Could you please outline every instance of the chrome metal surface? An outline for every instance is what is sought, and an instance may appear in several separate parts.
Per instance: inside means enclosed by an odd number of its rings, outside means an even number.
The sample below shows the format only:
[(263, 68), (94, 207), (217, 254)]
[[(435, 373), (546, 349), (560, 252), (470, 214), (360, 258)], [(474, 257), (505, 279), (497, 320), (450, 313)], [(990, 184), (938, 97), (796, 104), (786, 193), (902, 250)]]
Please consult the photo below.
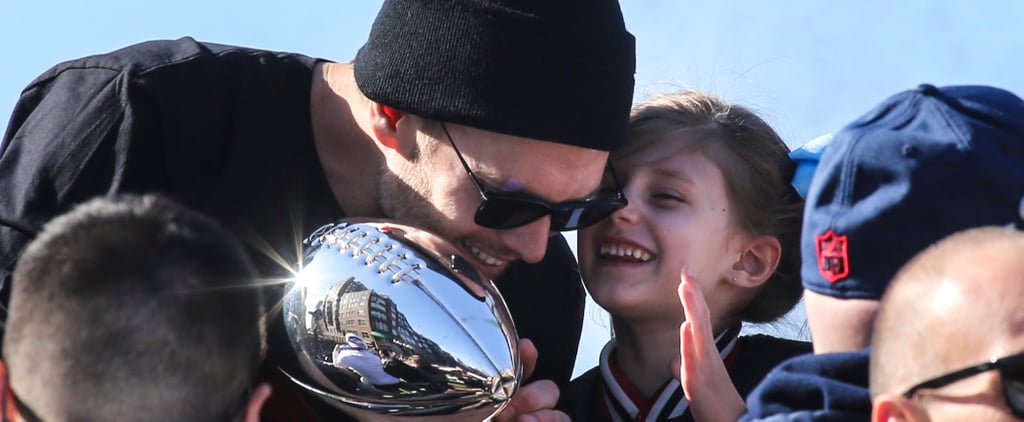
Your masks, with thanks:
[(307, 240), (303, 266), (288, 287), (283, 306), (285, 328), (299, 361), (299, 370), (283, 371), (295, 384), (326, 403), (363, 420), (483, 420), (499, 412), (519, 386), (522, 370), (515, 327), (500, 293), (488, 279), (448, 241), (418, 228), (377, 220), (346, 220), (319, 228)]

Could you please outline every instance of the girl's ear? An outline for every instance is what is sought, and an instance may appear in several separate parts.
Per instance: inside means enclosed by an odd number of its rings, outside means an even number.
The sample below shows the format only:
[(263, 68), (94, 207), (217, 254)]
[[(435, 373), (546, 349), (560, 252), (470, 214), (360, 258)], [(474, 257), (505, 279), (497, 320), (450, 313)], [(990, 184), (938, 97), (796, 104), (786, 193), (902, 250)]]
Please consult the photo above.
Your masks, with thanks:
[(748, 242), (732, 266), (733, 276), (730, 281), (737, 285), (745, 287), (757, 287), (767, 281), (776, 269), (781, 255), (781, 245), (777, 238), (770, 236), (759, 236)]
[(373, 133), (376, 140), (383, 145), (389, 148), (396, 149), (400, 149), (400, 144), (398, 134), (398, 122), (404, 117), (404, 113), (393, 108), (379, 103), (374, 102), (371, 106), (371, 113)]

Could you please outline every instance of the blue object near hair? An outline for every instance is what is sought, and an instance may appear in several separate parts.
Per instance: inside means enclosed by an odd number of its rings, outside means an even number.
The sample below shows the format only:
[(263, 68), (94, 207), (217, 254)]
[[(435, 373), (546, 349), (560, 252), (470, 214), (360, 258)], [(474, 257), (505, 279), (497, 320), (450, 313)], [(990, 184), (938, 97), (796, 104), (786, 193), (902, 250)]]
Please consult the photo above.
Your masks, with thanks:
[(790, 158), (796, 164), (796, 169), (791, 183), (801, 197), (806, 198), (814, 174), (821, 156), (829, 143), (832, 139), (832, 134), (826, 134), (815, 138), (790, 153)]

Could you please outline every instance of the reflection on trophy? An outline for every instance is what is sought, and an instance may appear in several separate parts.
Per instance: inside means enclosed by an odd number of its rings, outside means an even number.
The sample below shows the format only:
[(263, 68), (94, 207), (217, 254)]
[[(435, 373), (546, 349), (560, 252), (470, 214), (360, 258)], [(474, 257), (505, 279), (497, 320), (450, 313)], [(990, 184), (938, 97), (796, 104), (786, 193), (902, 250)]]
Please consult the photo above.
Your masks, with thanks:
[(298, 367), (283, 371), (291, 381), (322, 401), (361, 420), (485, 420), (502, 410), (518, 387), (522, 371), (515, 328), (505, 304), (495, 286), (447, 241), (421, 229), (379, 220), (346, 220), (319, 228), (307, 239), (303, 265), (287, 289), (283, 306), (284, 326), (298, 359)]

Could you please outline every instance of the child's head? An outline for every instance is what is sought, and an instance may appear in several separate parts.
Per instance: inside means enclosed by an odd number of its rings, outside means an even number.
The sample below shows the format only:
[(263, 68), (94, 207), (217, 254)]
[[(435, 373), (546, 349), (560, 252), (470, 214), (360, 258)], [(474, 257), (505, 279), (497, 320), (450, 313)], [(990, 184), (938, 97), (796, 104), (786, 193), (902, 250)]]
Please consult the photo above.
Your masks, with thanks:
[(10, 385), (20, 400), (42, 420), (224, 420), (225, 410), (234, 418), (249, 399), (247, 391), (262, 360), (265, 341), (262, 291), (254, 284), (255, 272), (242, 244), (217, 221), (158, 195), (124, 195), (92, 199), (51, 220), (19, 258), (13, 277), (9, 316), (2, 354), (9, 369)]
[[(681, 311), (675, 293), (681, 269), (687, 268), (696, 274), (715, 319), (767, 322), (782, 316), (796, 304), (802, 291), (799, 276), (799, 240), (803, 202), (790, 183), (794, 170), (786, 145), (767, 123), (749, 110), (699, 92), (688, 91), (663, 95), (637, 105), (632, 112), (627, 143), (610, 158), (620, 175), (630, 205), (597, 226), (580, 231), (580, 258), (585, 280), (596, 301), (613, 313), (635, 309), (653, 312)], [(657, 288), (648, 288), (646, 283), (656, 283)]]

